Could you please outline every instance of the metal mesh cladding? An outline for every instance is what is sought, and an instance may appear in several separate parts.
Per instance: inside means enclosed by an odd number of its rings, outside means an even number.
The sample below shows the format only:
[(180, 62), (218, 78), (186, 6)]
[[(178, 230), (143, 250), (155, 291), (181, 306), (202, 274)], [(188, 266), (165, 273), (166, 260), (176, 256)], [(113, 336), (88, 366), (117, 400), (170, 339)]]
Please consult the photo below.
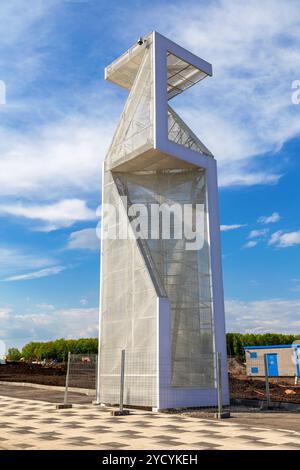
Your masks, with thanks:
[[(121, 179), (127, 188), (129, 197), (128, 204), (140, 203), (149, 209), (147, 214), (151, 214), (151, 204), (161, 204), (166, 203), (171, 206), (175, 203), (183, 208), (183, 204), (203, 204), (205, 212), (204, 219), (204, 246), (199, 250), (186, 250), (186, 239), (163, 239), (161, 231), (157, 239), (145, 238), (144, 242), (148, 248), (148, 252), (155, 266), (155, 274), (163, 285), (165, 292), (171, 303), (172, 339), (172, 385), (178, 387), (209, 387), (214, 385), (213, 364), (208, 368), (209, 359), (213, 352), (213, 327), (211, 285), (209, 250), (206, 207), (206, 194), (205, 173), (201, 170), (181, 170), (179, 171), (147, 172), (132, 174), (121, 173), (114, 176)], [(175, 213), (174, 217), (170, 217), (171, 228), (170, 233), (174, 235)], [(152, 219), (148, 218), (148, 230), (150, 234)]]
[(172, 108), (168, 105), (168, 136), (169, 140), (173, 141), (190, 149), (205, 155), (213, 157), (211, 153), (195, 134), (193, 133)]
[[(130, 351), (125, 349), (124, 386), (124, 405), (157, 407), (157, 389), (156, 385), (157, 367), (157, 357), (155, 353), (147, 350)], [(120, 401), (121, 361), (121, 354), (122, 350), (117, 347), (112, 349), (105, 349), (101, 351), (103, 365), (101, 372), (100, 395), (102, 400), (107, 404), (118, 405)], [(161, 374), (161, 391), (164, 401), (168, 401), (168, 395), (171, 395), (174, 406), (182, 406), (182, 399), (173, 395), (172, 390), (169, 386), (168, 379), (169, 363), (165, 361), (160, 362)], [(211, 389), (216, 390), (216, 383), (214, 380), (214, 374), (215, 354), (207, 354), (196, 360), (201, 361), (201, 368), (210, 371), (211, 376)]]
[(135, 152), (140, 153), (145, 149), (153, 147), (153, 88), (152, 59), (152, 46), (150, 42), (146, 49), (138, 72), (135, 79), (127, 100), (118, 126), (106, 159), (106, 167), (109, 168), (126, 160), (128, 156), (133, 157)]
[(170, 99), (177, 95), (181, 93), (206, 77), (208, 77), (206, 73), (198, 69), (182, 59), (173, 54), (169, 52), (167, 54), (167, 87), (168, 99)]
[[(138, 245), (133, 237), (125, 239), (112, 239), (104, 236), (102, 257), (103, 269), (102, 311), (101, 328), (101, 399), (105, 402), (111, 402), (111, 389), (118, 389), (119, 377), (117, 371), (119, 367), (119, 355), (112, 352), (112, 348), (116, 350), (126, 349), (126, 354), (135, 354), (139, 356), (141, 351), (145, 351), (152, 356), (156, 356), (156, 339), (157, 335), (156, 322), (157, 314), (156, 310), (157, 294), (141, 252)], [(106, 203), (110, 203), (116, 207), (120, 204), (120, 197), (116, 186), (109, 171), (105, 176), (105, 185)], [(149, 390), (156, 390), (156, 362), (151, 366), (155, 369), (148, 377), (144, 390), (145, 398), (142, 403), (146, 406), (155, 406), (156, 395), (149, 394)], [(142, 385), (135, 390), (132, 382), (130, 400), (130, 404), (141, 404), (140, 396)], [(115, 223), (104, 216), (104, 231), (119, 229), (120, 221)], [(148, 363), (144, 364), (145, 369), (141, 374), (137, 371), (134, 379), (135, 383), (140, 376), (141, 384), (145, 382), (144, 378)]]
[[(148, 350), (136, 350), (134, 351), (126, 349), (125, 354), (124, 387), (124, 404), (130, 405), (156, 407), (157, 390), (156, 386), (157, 364), (156, 353)], [(100, 395), (102, 400), (106, 403), (114, 405), (119, 403), (120, 391), (121, 355), (121, 349), (118, 348), (110, 349), (103, 348), (101, 360), (103, 363), (101, 370)]]

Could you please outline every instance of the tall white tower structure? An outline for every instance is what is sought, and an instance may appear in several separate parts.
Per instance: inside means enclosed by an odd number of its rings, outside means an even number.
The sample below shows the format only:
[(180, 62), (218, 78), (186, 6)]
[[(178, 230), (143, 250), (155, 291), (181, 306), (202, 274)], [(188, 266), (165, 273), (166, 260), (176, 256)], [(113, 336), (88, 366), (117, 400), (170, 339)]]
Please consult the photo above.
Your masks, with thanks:
[[(170, 100), (206, 77), (212, 75), (212, 65), (154, 31), (138, 42), (105, 69), (105, 78), (129, 91), (128, 99), (104, 163), (102, 204), (104, 208), (102, 226), (100, 334), (98, 396), (102, 403), (118, 403), (120, 351), (126, 349), (124, 403), (128, 405), (147, 406), (160, 409), (176, 407), (216, 405), (217, 400), (215, 358), (215, 352), (222, 352), (223, 394), (224, 405), (229, 401), (227, 374), (223, 290), (221, 261), (216, 162), (212, 154), (169, 105)], [(175, 206), (185, 212), (185, 206), (192, 207), (193, 218), (198, 206), (204, 209), (202, 224), (203, 243), (195, 249), (187, 249), (186, 237), (165, 237), (161, 228), (137, 235), (136, 216), (139, 207), (139, 222), (151, 223), (151, 207)], [(171, 230), (175, 227), (179, 214), (175, 211), (170, 218)], [(117, 209), (117, 216), (107, 209), (108, 205)]]

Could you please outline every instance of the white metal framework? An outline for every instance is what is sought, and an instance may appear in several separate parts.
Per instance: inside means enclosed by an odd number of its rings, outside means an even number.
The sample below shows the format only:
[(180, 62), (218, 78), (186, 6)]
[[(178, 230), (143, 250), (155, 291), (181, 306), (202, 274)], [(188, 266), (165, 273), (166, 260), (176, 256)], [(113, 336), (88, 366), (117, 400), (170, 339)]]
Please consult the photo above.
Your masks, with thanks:
[(123, 202), (126, 196), (127, 205), (142, 204), (149, 209), (154, 203), (201, 204), (205, 207), (204, 228), (204, 246), (198, 250), (185, 250), (185, 239), (165, 239), (160, 235), (153, 238), (131, 236), (114, 239), (106, 235), (112, 230), (121, 230), (121, 219), (111, 221), (109, 214), (103, 214), (101, 261), (100, 358), (98, 389), (100, 401), (106, 403), (118, 403), (118, 394), (120, 351), (126, 349), (125, 389), (124, 403), (130, 405), (150, 406), (161, 409), (179, 406), (206, 406), (216, 404), (217, 399), (214, 355), (218, 350), (223, 356), (223, 401), (228, 404), (228, 391), (219, 223), (216, 162), (211, 153), (169, 105), (169, 100), (213, 73), (211, 65), (156, 32), (147, 35), (141, 45), (137, 43), (105, 69), (105, 78), (129, 90), (129, 95), (104, 164), (102, 203), (121, 207), (130, 233), (131, 217)]

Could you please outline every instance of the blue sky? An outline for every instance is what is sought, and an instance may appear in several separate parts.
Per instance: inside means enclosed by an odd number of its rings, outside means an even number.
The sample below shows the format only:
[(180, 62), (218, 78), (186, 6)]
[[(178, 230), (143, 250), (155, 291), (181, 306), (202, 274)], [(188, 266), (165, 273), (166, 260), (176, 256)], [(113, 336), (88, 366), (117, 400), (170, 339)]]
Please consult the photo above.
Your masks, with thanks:
[(31, 340), (44, 340), (60, 337), (96, 336), (99, 278), (99, 254), (95, 228), (100, 220), (95, 211), (101, 202), (101, 165), (126, 98), (126, 92), (103, 80), (103, 68), (134, 43), (138, 37), (155, 29), (213, 64), (214, 76), (174, 100), (175, 109), (215, 155), (218, 161), (219, 174), (223, 261), (227, 331), (257, 331), (300, 332), (300, 222), (299, 218), (300, 136), (300, 106), (292, 102), (292, 83), (300, 78), (300, 14), (298, 0), (278, 1), (239, 0), (213, 1), (162, 1), (32, 0), (3, 0), (0, 6), (2, 22), (0, 33), (0, 79), (6, 88), (6, 104), (0, 104), (0, 337), (8, 346), (21, 345)]

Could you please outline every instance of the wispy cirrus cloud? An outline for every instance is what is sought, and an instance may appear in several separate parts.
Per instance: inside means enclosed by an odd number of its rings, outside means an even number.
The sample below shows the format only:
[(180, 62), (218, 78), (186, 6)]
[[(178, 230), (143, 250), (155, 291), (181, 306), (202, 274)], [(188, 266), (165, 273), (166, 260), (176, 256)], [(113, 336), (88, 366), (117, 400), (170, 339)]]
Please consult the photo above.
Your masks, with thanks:
[(221, 231), (225, 231), (223, 232), (235, 230), (246, 226), (246, 224), (234, 224), (230, 225), (221, 225), (220, 227)]
[[(13, 0), (9, 2), (1, 2), (0, 9), (1, 17), (5, 19), (3, 22), (0, 33), (1, 44), (7, 46), (17, 43), (28, 33), (32, 31), (33, 26), (37, 24), (37, 22), (46, 17), (53, 9), (57, 5), (59, 0), (49, 0), (45, 2), (42, 0), (35, 0), (34, 8), (24, 8), (24, 0)], [(34, 38), (32, 38), (32, 44), (34, 44)]]
[(3, 279), (5, 281), (23, 281), (37, 279), (45, 277), (52, 276), (58, 274), (67, 268), (63, 266), (51, 266), (53, 267), (46, 268), (36, 271), (24, 274), (16, 275), (8, 277)]
[(25, 0), (11, 0), (10, 2), (0, 2), (0, 16), (2, 20), (0, 34), (0, 62), (1, 78), (5, 83), (7, 91), (7, 98), (6, 105), (1, 108), (1, 125), (0, 129), (5, 129), (8, 121), (7, 129), (12, 128), (12, 121), (15, 116), (18, 121), (23, 119), (19, 111), (30, 112), (35, 112), (29, 105), (31, 98), (37, 105), (37, 99), (35, 99), (35, 94), (30, 91), (30, 87), (31, 83), (40, 77), (45, 70), (45, 65), (50, 55), (49, 44), (49, 36), (51, 33), (51, 28), (55, 21), (55, 14), (60, 3), (60, 0), (49, 0), (46, 2), (42, 0), (35, 0), (29, 9)]
[(25, 269), (37, 269), (47, 267), (47, 266), (56, 264), (56, 259), (52, 257), (42, 256), (39, 252), (34, 252), (28, 249), (27, 250), (18, 248), (14, 248), (5, 246), (0, 246), (0, 274), (4, 276), (11, 273), (18, 273)]

